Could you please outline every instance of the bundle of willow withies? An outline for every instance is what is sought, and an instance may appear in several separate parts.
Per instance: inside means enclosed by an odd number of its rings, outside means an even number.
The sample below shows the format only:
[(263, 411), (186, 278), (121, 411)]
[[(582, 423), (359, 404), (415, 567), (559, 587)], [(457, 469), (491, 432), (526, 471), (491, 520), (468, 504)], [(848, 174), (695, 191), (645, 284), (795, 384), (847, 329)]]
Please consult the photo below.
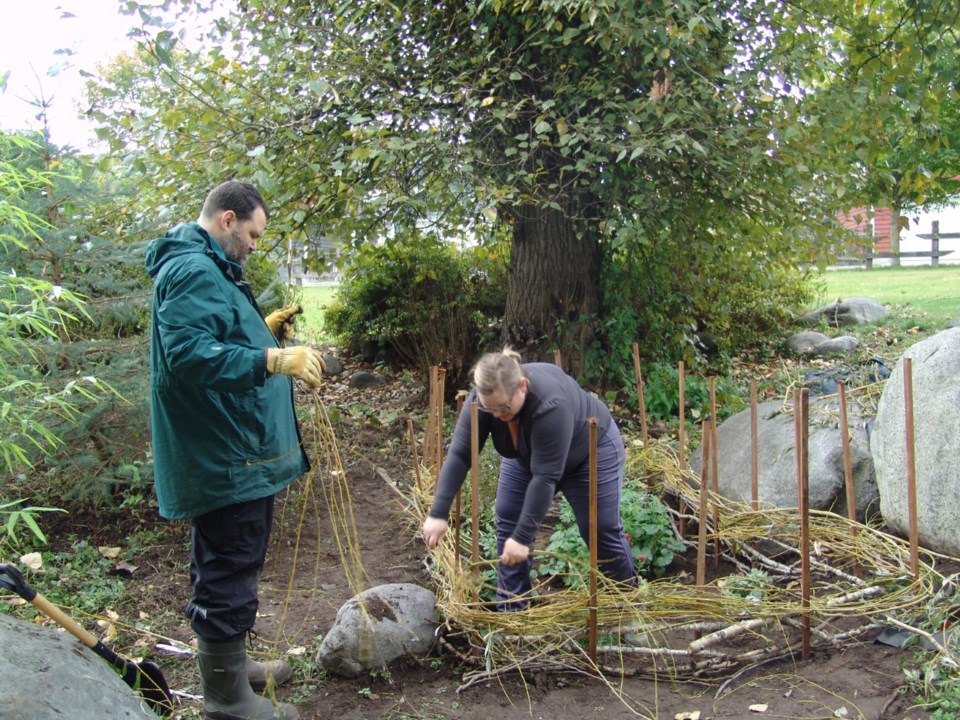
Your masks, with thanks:
[[(586, 591), (540, 584), (528, 610), (511, 613), (492, 612), (491, 605), (477, 600), (482, 588), (482, 569), (495, 563), (495, 559), (470, 559), (469, 522), (461, 528), (459, 555), (453, 547), (453, 531), (431, 555), (446, 648), (477, 668), (464, 677), (464, 687), (508, 673), (564, 672), (614, 676), (639, 675), (676, 679), (729, 676), (747, 667), (793, 654), (798, 646), (798, 624), (803, 615), (799, 587), (798, 512), (790, 509), (753, 510), (710, 493), (706, 518), (711, 540), (718, 537), (724, 558), (742, 570), (761, 568), (768, 578), (758, 595), (725, 589), (727, 577), (698, 586), (677, 577), (644, 582), (634, 589), (600, 577), (597, 610), (599, 632), (598, 663), (592, 663), (585, 650), (589, 597)], [(859, 523), (853, 533), (850, 520), (827, 512), (811, 512), (810, 535), (815, 557), (810, 558), (814, 588), (808, 611), (813, 625), (814, 647), (837, 647), (857, 640), (894, 618), (917, 615), (944, 579), (933, 566), (936, 555), (925, 554), (918, 578), (911, 575), (909, 549), (906, 542)], [(629, 446), (627, 476), (640, 486), (652, 485), (658, 493), (684, 498), (689, 520), (698, 523), (699, 483), (689, 470), (682, 471), (673, 450), (665, 443), (648, 443), (646, 447)], [(406, 508), (418, 525), (423, 520), (432, 498), (433, 478), (422, 468), (417, 483), (404, 494)], [(585, 587), (589, 569), (582, 567), (578, 585)]]

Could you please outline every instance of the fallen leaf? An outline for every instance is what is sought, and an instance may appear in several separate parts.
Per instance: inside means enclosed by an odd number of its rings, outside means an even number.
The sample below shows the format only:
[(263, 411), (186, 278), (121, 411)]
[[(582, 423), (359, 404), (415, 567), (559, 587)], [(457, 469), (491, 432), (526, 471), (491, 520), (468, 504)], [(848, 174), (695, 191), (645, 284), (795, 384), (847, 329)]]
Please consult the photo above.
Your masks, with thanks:
[(684, 712), (678, 713), (674, 716), (674, 720), (700, 720), (701, 715), (700, 711), (694, 711), (690, 712)]
[(749, 706), (749, 711), (755, 713), (762, 713), (766, 712), (768, 708), (768, 704), (754, 704)]
[(98, 550), (102, 556), (113, 559), (119, 556), (121, 549), (120, 547), (112, 547), (102, 546), (98, 548)]
[(20, 555), (19, 562), (32, 571), (39, 571), (42, 567), (43, 563), (41, 554), (36, 552), (32, 553), (28, 553), (21, 556)]
[(132, 577), (138, 566), (130, 564), (121, 560), (116, 565), (110, 572), (112, 574), (127, 577)]

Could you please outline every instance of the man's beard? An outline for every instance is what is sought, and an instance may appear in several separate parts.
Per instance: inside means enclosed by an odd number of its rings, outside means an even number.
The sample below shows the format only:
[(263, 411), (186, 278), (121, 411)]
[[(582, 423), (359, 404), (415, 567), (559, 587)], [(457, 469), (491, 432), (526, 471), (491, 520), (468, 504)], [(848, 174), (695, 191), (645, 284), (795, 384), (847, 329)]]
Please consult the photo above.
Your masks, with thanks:
[(243, 244), (240, 234), (240, 230), (238, 226), (231, 233), (224, 249), (225, 254), (229, 260), (243, 267), (249, 254), (241, 256)]

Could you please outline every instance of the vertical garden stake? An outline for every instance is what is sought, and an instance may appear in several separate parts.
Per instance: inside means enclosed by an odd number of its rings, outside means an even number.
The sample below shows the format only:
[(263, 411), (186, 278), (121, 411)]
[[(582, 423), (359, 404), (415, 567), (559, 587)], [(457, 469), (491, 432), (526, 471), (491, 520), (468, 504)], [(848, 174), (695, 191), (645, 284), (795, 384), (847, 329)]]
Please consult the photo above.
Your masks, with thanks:
[(592, 664), (597, 665), (597, 567), (598, 563), (597, 540), (597, 514), (598, 510), (597, 501), (597, 446), (598, 442), (597, 435), (598, 419), (593, 417), (588, 419), (589, 431), (589, 561), (590, 565), (589, 578), (589, 656)]
[(719, 506), (717, 500), (719, 496), (719, 483), (718, 446), (716, 400), (716, 376), (712, 374), (709, 378), (710, 412), (710, 424), (711, 458), (712, 462), (711, 471), (712, 488), (714, 495), (713, 510), (712, 514), (714, 530), (714, 566), (719, 567), (720, 550), (719, 531)]
[[(678, 454), (679, 474), (682, 482), (686, 471), (685, 451), (685, 366), (683, 361), (679, 361), (678, 366), (679, 385), (678, 414), (679, 421), (678, 428)], [(680, 520), (679, 525), (679, 533), (682, 539), (686, 536), (686, 502), (681, 494), (679, 501)]]
[[(633, 361), (635, 373), (637, 389), (638, 408), (640, 414), (642, 447), (646, 449), (648, 441), (648, 432), (646, 415), (645, 410), (645, 395), (639, 353), (639, 348), (637, 343), (632, 343), (632, 349)], [(648, 486), (653, 484), (652, 478), (648, 478)]]
[(757, 381), (753, 379), (750, 386), (751, 416), (751, 507), (756, 512), (759, 508), (759, 486), (758, 433), (758, 410)]
[(696, 582), (699, 589), (704, 588), (706, 584), (705, 571), (705, 562), (707, 525), (706, 521), (708, 506), (707, 499), (709, 483), (709, 471), (712, 451), (711, 443), (710, 420), (705, 420), (702, 424), (701, 465), (701, 474), (699, 492), (699, 522), (698, 533)]
[[(480, 552), (479, 547), (480, 524), (479, 519), (479, 458), (478, 403), (476, 399), (471, 403), (471, 523), (472, 541), (471, 572), (475, 574), (479, 573)], [(474, 591), (474, 600), (479, 602), (479, 583), (476, 583)]]
[(799, 474), (798, 481), (800, 501), (800, 545), (801, 567), (802, 649), (801, 655), (804, 660), (810, 659), (810, 600), (811, 590), (809, 522), (809, 471), (808, 456), (809, 434), (808, 430), (809, 416), (809, 402), (808, 389), (798, 390), (799, 406), (797, 415), (799, 443), (797, 449)]

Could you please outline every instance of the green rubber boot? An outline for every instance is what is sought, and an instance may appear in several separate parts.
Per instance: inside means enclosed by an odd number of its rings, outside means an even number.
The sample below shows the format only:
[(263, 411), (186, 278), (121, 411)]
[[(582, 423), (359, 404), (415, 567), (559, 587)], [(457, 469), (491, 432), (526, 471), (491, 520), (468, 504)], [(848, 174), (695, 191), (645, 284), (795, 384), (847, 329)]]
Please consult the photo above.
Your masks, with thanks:
[(287, 682), (293, 676), (293, 669), (286, 660), (280, 659), (261, 663), (252, 659), (247, 655), (246, 670), (248, 681), (255, 692), (261, 692), (271, 683), (275, 686), (279, 686)]
[(197, 637), (198, 659), (204, 699), (202, 715), (208, 720), (299, 720), (299, 714), (294, 706), (286, 703), (276, 703), (255, 693), (247, 678), (247, 657), (244, 639), (225, 643), (211, 643)]

